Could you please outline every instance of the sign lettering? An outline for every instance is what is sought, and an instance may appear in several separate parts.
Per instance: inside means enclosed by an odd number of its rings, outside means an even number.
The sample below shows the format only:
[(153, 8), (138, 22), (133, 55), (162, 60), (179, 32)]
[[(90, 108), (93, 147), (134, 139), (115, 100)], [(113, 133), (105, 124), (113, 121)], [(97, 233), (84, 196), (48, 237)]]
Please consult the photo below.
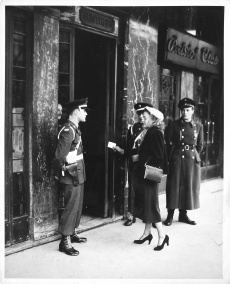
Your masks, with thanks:
[(109, 32), (113, 33), (115, 29), (115, 22), (113, 18), (109, 16), (87, 8), (81, 7), (80, 10), (80, 19), (83, 24)]
[(192, 43), (186, 44), (186, 42), (182, 42), (180, 45), (178, 42), (177, 37), (178, 36), (174, 35), (169, 39), (168, 44), (168, 51), (174, 53), (175, 53), (181, 56), (187, 57), (191, 59), (195, 60), (197, 55), (198, 47), (192, 49)]
[(176, 64), (212, 73), (219, 73), (221, 52), (220, 53), (220, 49), (215, 46), (189, 35), (190, 34), (182, 33), (170, 27), (167, 32), (166, 46), (165, 51), (165, 60)]

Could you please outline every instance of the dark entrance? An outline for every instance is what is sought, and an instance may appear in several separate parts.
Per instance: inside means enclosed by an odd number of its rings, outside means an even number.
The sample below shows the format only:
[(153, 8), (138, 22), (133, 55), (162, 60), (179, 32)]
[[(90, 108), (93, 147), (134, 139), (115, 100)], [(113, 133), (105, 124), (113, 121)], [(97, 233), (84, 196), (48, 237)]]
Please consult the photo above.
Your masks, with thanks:
[(113, 206), (112, 198), (114, 189), (113, 176), (113, 156), (107, 147), (108, 141), (113, 139), (115, 128), (115, 67), (116, 41), (110, 38), (89, 32), (75, 29), (75, 65), (74, 88), (75, 90), (74, 99), (88, 97), (88, 105), (91, 110), (88, 113), (86, 123), (80, 124), (84, 148), (84, 156), (86, 167), (86, 174), (87, 180), (85, 184), (85, 191), (82, 222), (86, 221), (96, 217), (108, 217), (113, 215)]

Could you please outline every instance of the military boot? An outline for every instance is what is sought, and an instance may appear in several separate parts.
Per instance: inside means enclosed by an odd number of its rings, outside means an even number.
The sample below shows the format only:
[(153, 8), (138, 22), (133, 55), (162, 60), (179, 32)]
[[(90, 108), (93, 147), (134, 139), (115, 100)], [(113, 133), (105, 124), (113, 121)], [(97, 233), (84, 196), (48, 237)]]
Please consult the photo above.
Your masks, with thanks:
[(187, 215), (187, 211), (185, 210), (180, 210), (179, 217), (178, 221), (181, 222), (191, 225), (196, 225), (196, 222), (192, 220), (191, 221)]
[(59, 245), (59, 251), (62, 252), (66, 253), (66, 254), (71, 256), (75, 256), (79, 255), (79, 251), (75, 250), (70, 240), (70, 236), (64, 236), (63, 234), (62, 239)]
[(165, 221), (164, 220), (164, 225), (169, 226), (171, 226), (173, 220), (174, 210), (172, 209), (168, 209), (168, 215)]

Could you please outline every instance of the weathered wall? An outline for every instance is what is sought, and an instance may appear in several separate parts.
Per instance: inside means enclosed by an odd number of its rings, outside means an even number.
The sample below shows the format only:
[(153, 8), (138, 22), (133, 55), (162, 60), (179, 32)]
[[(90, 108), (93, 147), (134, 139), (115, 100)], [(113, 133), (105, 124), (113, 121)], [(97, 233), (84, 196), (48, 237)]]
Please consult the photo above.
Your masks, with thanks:
[(33, 67), (33, 120), (32, 162), (33, 172), (31, 194), (30, 193), (32, 213), (31, 225), (31, 235), (34, 235), (35, 240), (54, 234), (57, 229), (58, 220), (57, 209), (57, 191), (55, 190), (52, 165), (56, 144), (57, 125), (58, 73), (59, 39), (59, 24), (58, 20), (37, 11), (34, 15), (34, 58)]
[(127, 100), (128, 104), (127, 111), (127, 123), (132, 125), (136, 118), (135, 113), (133, 107), (134, 104), (140, 101), (144, 101), (152, 104), (157, 107), (157, 83), (157, 51), (158, 33), (157, 28), (150, 25), (150, 22), (148, 16), (144, 22), (142, 18), (141, 22), (138, 17), (134, 17), (130, 19), (129, 26), (129, 32), (128, 71), (127, 94)]

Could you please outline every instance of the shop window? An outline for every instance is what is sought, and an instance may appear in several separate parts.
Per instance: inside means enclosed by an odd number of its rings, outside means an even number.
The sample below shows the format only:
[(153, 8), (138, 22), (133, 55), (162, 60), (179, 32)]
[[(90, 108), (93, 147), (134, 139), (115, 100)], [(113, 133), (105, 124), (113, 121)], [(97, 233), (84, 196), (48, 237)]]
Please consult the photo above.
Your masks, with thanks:
[(208, 136), (210, 129), (210, 124), (208, 121), (208, 81), (205, 77), (199, 76), (198, 75), (197, 82), (195, 91), (195, 95), (194, 99), (196, 103), (196, 106), (194, 116), (194, 120), (199, 122), (203, 124), (204, 141), (204, 145), (203, 150), (200, 155), (201, 157), (201, 166), (207, 166), (206, 154), (208, 141)]
[(13, 58), (12, 103), (12, 144), (13, 152), (12, 156), (13, 162), (13, 217), (18, 217), (27, 214), (27, 196), (25, 188), (25, 184), (24, 173), (25, 172), (24, 165), (25, 164), (24, 157), (24, 141), (25, 137), (24, 133), (25, 123), (25, 98), (27, 83), (26, 77), (27, 69), (27, 58), (26, 54), (27, 50), (27, 40), (26, 23), (22, 20), (14, 20), (13, 25)]
[(175, 117), (175, 112), (176, 92), (176, 74), (174, 71), (166, 69), (161, 69), (160, 80), (159, 101), (159, 109), (163, 112), (165, 119), (165, 123), (167, 127), (167, 125), (169, 120), (173, 120)]
[(72, 34), (71, 30), (60, 30), (59, 37), (59, 83), (58, 98), (58, 102), (63, 105), (64, 104), (70, 101), (70, 97), (71, 97), (73, 84), (71, 84), (72, 80), (71, 74), (71, 70), (73, 65), (71, 57), (72, 48), (71, 46), (72, 38)]

